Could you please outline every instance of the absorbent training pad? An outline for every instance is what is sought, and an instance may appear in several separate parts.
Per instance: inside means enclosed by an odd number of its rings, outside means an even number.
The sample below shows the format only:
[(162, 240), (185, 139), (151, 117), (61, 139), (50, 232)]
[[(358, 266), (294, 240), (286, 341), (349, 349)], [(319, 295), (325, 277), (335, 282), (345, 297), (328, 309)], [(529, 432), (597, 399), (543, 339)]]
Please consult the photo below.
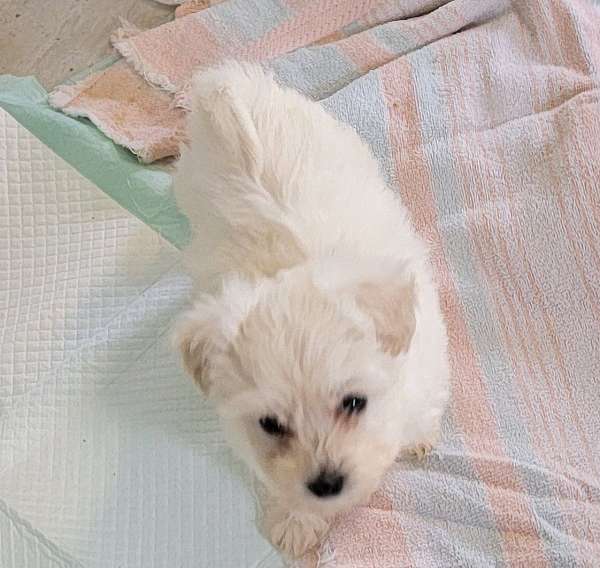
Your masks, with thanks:
[(117, 204), (0, 109), (0, 514), (0, 564), (1, 568), (74, 567), (170, 568), (185, 567), (235, 568), (277, 566), (281, 561), (254, 527), (255, 504), (243, 469), (230, 457), (215, 416), (191, 382), (184, 376), (168, 344), (170, 324), (189, 296), (189, 282), (180, 269), (180, 253), (146, 225)]

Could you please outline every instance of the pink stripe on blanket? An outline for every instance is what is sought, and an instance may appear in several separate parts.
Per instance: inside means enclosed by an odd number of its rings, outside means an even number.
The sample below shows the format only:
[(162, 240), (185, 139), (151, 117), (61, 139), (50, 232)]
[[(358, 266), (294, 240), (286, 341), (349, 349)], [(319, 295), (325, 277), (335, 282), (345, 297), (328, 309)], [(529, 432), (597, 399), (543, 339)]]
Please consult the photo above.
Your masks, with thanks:
[(50, 104), (73, 116), (83, 116), (89, 118), (108, 136), (134, 153), (144, 162), (152, 162), (159, 159), (177, 154), (179, 146), (184, 137), (185, 127), (184, 111), (173, 106), (171, 97), (167, 94), (150, 88), (142, 77), (132, 71), (125, 61), (121, 61), (106, 70), (95, 74), (75, 85), (65, 85), (54, 91), (49, 98)]
[(314, 43), (321, 38), (339, 30), (363, 16), (372, 8), (377, 5), (378, 0), (322, 0), (319, 4), (319, 11), (327, 16), (323, 18), (315, 17), (315, 5), (307, 1), (298, 9), (294, 16), (243, 50), (240, 54), (244, 59), (255, 59), (266, 60), (300, 47)]
[(369, 33), (365, 33), (353, 35), (346, 39), (338, 42), (336, 46), (338, 50), (345, 54), (357, 67), (361, 73), (365, 73), (389, 62), (393, 60), (395, 56), (381, 46), (373, 39)]
[(114, 46), (138, 72), (151, 83), (172, 93), (176, 93), (186, 85), (195, 69), (209, 67), (233, 53), (231, 46), (221, 44), (211, 29), (201, 18), (203, 11), (176, 20), (122, 41), (115, 42)]
[(336, 530), (332, 538), (332, 543), (336, 551), (335, 560), (337, 566), (375, 567), (379, 568), (413, 566), (405, 538), (401, 516), (391, 508), (387, 510), (381, 510), (376, 507), (371, 506), (357, 509), (345, 517), (340, 528)]

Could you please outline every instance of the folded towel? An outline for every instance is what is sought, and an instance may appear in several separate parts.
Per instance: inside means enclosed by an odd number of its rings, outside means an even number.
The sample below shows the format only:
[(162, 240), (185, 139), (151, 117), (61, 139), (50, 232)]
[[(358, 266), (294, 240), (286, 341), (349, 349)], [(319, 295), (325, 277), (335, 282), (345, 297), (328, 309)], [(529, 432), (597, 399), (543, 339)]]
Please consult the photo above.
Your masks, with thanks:
[(126, 58), (107, 71), (57, 91), (52, 100), (65, 111), (90, 117), (107, 133), (148, 161), (177, 152), (191, 72), (231, 57), (259, 60), (283, 82), (318, 100), (339, 119), (352, 125), (372, 148), (391, 187), (402, 197), (420, 234), (429, 242), (449, 332), (454, 395), (439, 448), (423, 464), (401, 458), (371, 502), (339, 518), (322, 548), (298, 564), (361, 568), (455, 566), (594, 566), (600, 557), (600, 28), (600, 5), (590, 0), (444, 0), (377, 1), (231, 0), (188, 14), (194, 2), (182, 5), (179, 19), (153, 30), (116, 37), (115, 46)]

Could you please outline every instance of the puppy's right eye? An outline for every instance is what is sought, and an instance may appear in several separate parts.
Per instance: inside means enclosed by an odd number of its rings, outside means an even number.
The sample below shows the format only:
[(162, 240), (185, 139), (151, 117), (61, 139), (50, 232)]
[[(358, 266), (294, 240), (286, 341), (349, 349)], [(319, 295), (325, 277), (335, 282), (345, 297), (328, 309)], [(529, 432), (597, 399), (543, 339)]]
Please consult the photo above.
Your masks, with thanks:
[(362, 396), (354, 395), (348, 395), (343, 399), (342, 403), (342, 407), (343, 411), (349, 415), (354, 414), (358, 414), (363, 411), (367, 404), (367, 398)]
[(270, 416), (267, 416), (260, 418), (259, 423), (262, 429), (268, 434), (272, 436), (285, 436), (288, 432), (286, 428), (282, 425), (279, 422), (276, 417)]

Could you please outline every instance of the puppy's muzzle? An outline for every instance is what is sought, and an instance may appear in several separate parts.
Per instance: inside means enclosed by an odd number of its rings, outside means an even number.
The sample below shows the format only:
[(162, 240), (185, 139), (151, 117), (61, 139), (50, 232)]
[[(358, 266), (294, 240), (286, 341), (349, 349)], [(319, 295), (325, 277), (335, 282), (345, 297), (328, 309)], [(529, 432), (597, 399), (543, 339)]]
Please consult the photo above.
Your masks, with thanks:
[(308, 489), (316, 496), (320, 498), (332, 497), (338, 495), (343, 489), (345, 479), (344, 476), (336, 472), (321, 471), (318, 476), (307, 484)]

